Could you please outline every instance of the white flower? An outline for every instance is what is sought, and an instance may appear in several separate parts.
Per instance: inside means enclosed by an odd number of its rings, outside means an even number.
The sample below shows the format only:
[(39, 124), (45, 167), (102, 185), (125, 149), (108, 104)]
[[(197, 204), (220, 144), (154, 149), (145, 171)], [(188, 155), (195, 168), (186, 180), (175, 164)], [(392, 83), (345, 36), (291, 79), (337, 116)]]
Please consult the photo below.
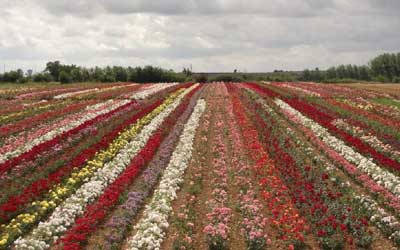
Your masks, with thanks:
[(144, 215), (136, 225), (135, 228), (136, 234), (128, 240), (128, 245), (130, 249), (159, 249), (165, 235), (165, 230), (169, 227), (168, 220), (168, 216), (172, 210), (171, 203), (176, 197), (176, 192), (179, 188), (179, 184), (183, 182), (183, 178), (184, 172), (187, 167), (192, 154), (192, 147), (193, 141), (197, 127), (198, 127), (200, 118), (204, 111), (207, 103), (201, 99), (197, 103), (191, 116), (185, 126), (180, 138), (180, 140), (173, 153), (170, 161), (161, 178), (159, 186), (155, 191), (153, 198), (145, 208)]
[(92, 202), (101, 195), (105, 188), (117, 178), (126, 168), (129, 164), (131, 159), (143, 148), (154, 131), (156, 131), (169, 114), (173, 112), (187, 94), (198, 86), (194, 84), (192, 87), (185, 90), (173, 103), (168, 106), (140, 131), (139, 135), (125, 146), (110, 162), (107, 162), (103, 168), (99, 169), (89, 181), (81, 186), (76, 192), (56, 208), (46, 222), (42, 222), (28, 235), (24, 238), (19, 238), (15, 243), (15, 249), (27, 249), (22, 246), (32, 246), (35, 248), (46, 249), (49, 247), (43, 247), (48, 243), (53, 243), (56, 238), (66, 231), (68, 227), (74, 223), (76, 217), (83, 214), (87, 205)]
[(311, 129), (319, 138), (345, 158), (347, 160), (355, 164), (357, 168), (366, 173), (374, 179), (378, 184), (382, 185), (391, 192), (397, 196), (400, 196), (400, 178), (385, 169), (382, 168), (375, 164), (372, 160), (365, 157), (348, 146), (341, 140), (335, 137), (328, 132), (327, 129), (321, 126), (314, 121), (304, 116), (300, 112), (293, 108), (285, 102), (279, 99), (275, 99), (275, 103), (282, 109), (296, 117), (301, 123), (303, 125)]
[(179, 84), (180, 83), (158, 83), (160, 84), (155, 84), (144, 90), (134, 94), (129, 98), (132, 99), (145, 99), (154, 94), (158, 92), (167, 88), (175, 86)]

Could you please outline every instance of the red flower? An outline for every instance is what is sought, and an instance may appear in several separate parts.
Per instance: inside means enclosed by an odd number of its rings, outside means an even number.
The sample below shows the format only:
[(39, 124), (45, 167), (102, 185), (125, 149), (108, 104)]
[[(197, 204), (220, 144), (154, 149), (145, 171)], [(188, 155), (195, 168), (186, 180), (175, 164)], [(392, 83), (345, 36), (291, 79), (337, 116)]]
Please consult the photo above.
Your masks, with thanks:
[(320, 230), (317, 232), (317, 236), (319, 237), (323, 237), (327, 235), (325, 234), (327, 234), (325, 230)]

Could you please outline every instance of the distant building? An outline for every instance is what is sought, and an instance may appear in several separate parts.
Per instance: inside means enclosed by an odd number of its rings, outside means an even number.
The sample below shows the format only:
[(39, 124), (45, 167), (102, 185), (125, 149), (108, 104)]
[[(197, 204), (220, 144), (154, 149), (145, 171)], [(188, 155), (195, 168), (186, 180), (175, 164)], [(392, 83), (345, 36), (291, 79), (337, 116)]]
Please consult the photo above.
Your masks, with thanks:
[(34, 70), (31, 69), (27, 70), (27, 76), (30, 77), (32, 76), (33, 72), (33, 71)]

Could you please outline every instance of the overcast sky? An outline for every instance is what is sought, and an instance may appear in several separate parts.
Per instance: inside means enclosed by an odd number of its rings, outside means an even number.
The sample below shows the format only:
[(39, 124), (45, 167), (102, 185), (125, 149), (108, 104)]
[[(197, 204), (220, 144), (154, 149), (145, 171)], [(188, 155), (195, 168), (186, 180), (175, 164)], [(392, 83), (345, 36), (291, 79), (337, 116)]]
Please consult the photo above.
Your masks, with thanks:
[(179, 70), (192, 64), (194, 71), (232, 71), (236, 68), (241, 71), (270, 71), (276, 69), (299, 70), (318, 66), (322, 68), (338, 64), (363, 64), (381, 52), (400, 52), (400, 0), (195, 0), (102, 0), (98, 1), (90, 0), (0, 0), (0, 73), (5, 63), (7, 70), (19, 68), (41, 71), (48, 60), (59, 60), (64, 63), (88, 66), (104, 65), (140, 66), (149, 64)]

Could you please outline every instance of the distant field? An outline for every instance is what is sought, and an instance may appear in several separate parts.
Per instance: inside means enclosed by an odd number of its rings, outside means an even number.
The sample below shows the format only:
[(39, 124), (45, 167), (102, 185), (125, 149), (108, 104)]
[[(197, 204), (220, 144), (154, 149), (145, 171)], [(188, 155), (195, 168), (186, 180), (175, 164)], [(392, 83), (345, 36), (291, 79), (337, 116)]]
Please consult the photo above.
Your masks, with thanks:
[(338, 85), (344, 86), (360, 89), (368, 90), (381, 93), (396, 94), (399, 98), (400, 96), (400, 84), (382, 84), (374, 83), (376, 84), (370, 83), (372, 84), (366, 83), (351, 83), (349, 84), (340, 84)]
[(216, 249), (251, 250), (355, 249), (394, 250), (400, 248), (400, 84), (333, 84), (264, 82), (260, 83), (164, 83), (154, 84), (112, 83), (0, 85), (0, 249), (108, 249), (212, 250)]

